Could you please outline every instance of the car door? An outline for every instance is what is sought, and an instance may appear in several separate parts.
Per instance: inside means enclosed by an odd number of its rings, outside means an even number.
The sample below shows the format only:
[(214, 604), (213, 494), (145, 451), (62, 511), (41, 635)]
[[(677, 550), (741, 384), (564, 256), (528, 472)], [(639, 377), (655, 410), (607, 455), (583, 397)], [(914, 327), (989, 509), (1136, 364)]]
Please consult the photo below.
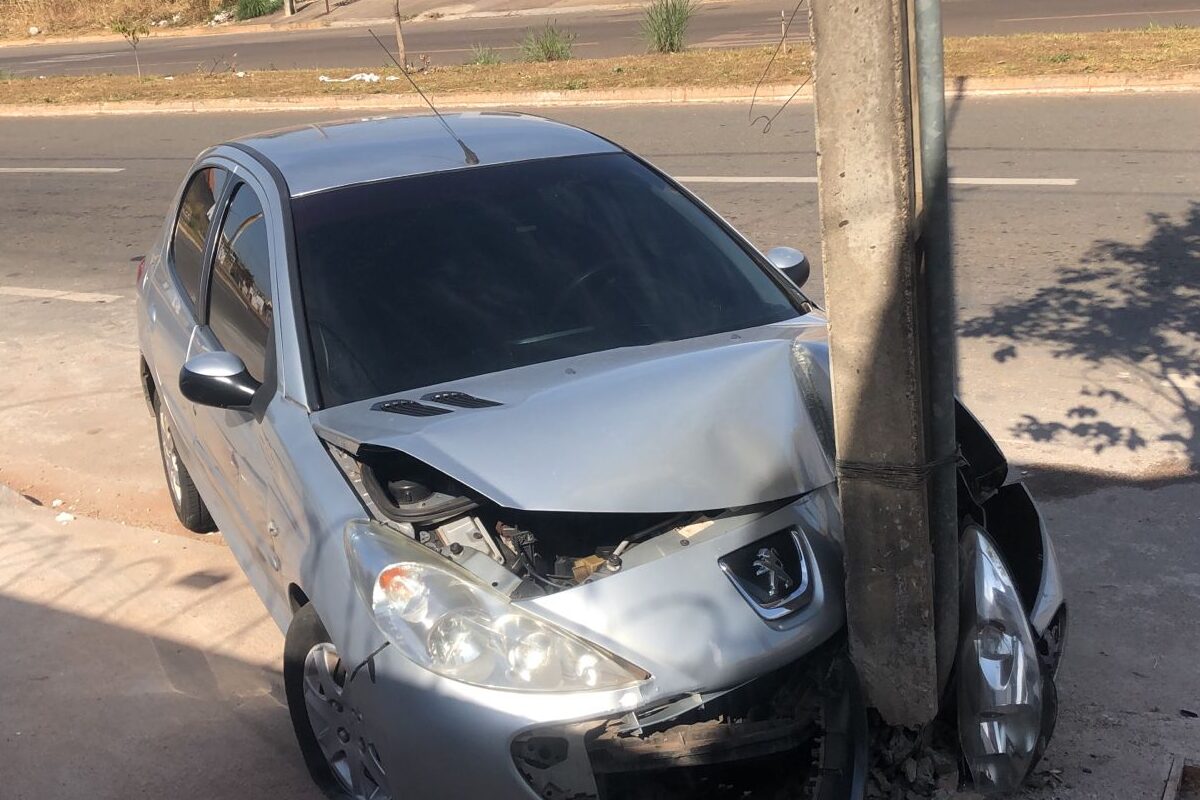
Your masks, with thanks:
[(273, 287), (270, 224), (262, 201), (253, 184), (239, 180), (230, 189), (212, 247), (212, 261), (203, 288), (202, 322), (197, 328), (190, 355), (224, 350), (240, 357), (250, 375), (262, 385), (250, 409), (224, 409), (197, 406), (197, 446), (212, 456), (221, 510), (209, 504), (215, 520), (249, 572), (253, 561), (272, 581), (280, 568), (268, 511), (268, 496), (272, 477), (266, 456), (267, 440), (264, 424), (266, 406), (274, 399), (277, 383), (275, 377)]
[(179, 370), (187, 357), (200, 316), (203, 273), (210, 253), (215, 231), (214, 221), (229, 181), (229, 172), (220, 165), (204, 163), (191, 174), (180, 196), (162, 263), (151, 274), (147, 287), (147, 360), (154, 370), (159, 402), (163, 405), (176, 433), (174, 437), (182, 459), (201, 486), (213, 480), (213, 465), (204, 453), (197, 452), (193, 445), (197, 434), (195, 408), (179, 393), (178, 378)]

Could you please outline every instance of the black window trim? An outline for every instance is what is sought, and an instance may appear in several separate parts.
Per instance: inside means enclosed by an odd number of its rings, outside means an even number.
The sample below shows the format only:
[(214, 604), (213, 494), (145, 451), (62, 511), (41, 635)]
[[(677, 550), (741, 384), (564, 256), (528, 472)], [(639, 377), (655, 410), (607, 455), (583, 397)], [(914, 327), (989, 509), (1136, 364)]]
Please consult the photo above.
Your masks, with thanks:
[[(285, 250), (279, 262), (271, 265), (284, 270), (292, 315), (286, 322), (293, 326), (297, 345), (302, 384), (298, 397), (311, 413), (323, 408), (317, 389), (315, 375), (315, 359), (309, 335), (303, 296), (296, 267), (296, 249), (290, 190), (283, 174), (276, 164), (255, 148), (242, 142), (230, 142), (228, 146), (243, 153), (266, 171), (273, 185), (263, 185), (264, 190), (276, 192), (281, 215), (279, 222), (282, 227)], [(275, 349), (275, 326), (284, 324), (284, 320), (276, 316), (271, 329), (271, 341), (268, 351), (268, 363), (267, 378), (273, 395), (278, 383), (278, 374)]]
[[(226, 180), (221, 192), (214, 200), (213, 220), (223, 219), (224, 211), (223, 206), (229, 195), (229, 186), (236, 180), (233, 171), (218, 163), (206, 159), (198, 164), (188, 175), (175, 207), (171, 228), (170, 241), (167, 251), (167, 271), (185, 305), (192, 313), (196, 325), (205, 325), (207, 303), (193, 302), (177, 273), (175, 265), (175, 240), (183, 205), (192, 182), (201, 171), (208, 169), (219, 169), (226, 173)], [(201, 256), (201, 268), (197, 290), (197, 301), (205, 300), (206, 296), (205, 287), (215, 251), (215, 238), (218, 224), (210, 224)], [(203, 314), (201, 309), (197, 305), (203, 306)]]
[[(217, 238), (223, 229), (235, 190), (245, 185), (253, 193), (263, 212), (264, 222), (270, 231), (270, 217), (259, 193), (248, 181), (231, 171), (229, 178), (218, 203), (213, 207), (219, 209), (219, 213), (215, 214), (206, 248), (206, 258), (202, 273), (200, 297), (203, 317), (197, 319), (197, 324), (204, 329), (206, 337), (222, 348), (225, 348), (209, 325), (210, 293), (212, 274), (214, 268)], [(273, 312), (264, 354), (263, 380), (251, 403), (249, 410), (257, 421), (261, 423), (267, 407), (278, 391), (278, 365), (275, 328), (278, 323), (276, 316)], [(270, 256), (270, 249), (268, 245), (268, 255), (272, 295), (274, 295), (274, 276), (276, 264)]]
[(215, 259), (220, 232), (223, 228), (228, 214), (235, 191), (247, 182), (235, 175), (231, 175), (231, 180), (222, 195), (218, 205), (219, 213), (214, 214), (214, 223), (212, 227), (212, 238), (207, 249), (207, 255), (202, 275), (200, 297), (202, 307), (198, 319), (203, 326), (208, 327), (211, 299), (210, 294), (212, 275), (215, 268)]

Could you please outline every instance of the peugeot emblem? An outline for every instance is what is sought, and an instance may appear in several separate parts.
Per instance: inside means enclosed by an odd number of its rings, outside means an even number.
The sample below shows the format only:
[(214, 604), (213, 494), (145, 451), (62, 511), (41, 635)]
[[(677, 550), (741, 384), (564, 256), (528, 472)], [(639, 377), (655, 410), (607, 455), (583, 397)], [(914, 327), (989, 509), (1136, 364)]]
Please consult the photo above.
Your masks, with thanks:
[(775, 599), (792, 587), (793, 582), (783, 565), (780, 555), (774, 548), (764, 547), (759, 549), (753, 562), (756, 577), (767, 576), (767, 591), (769, 599)]

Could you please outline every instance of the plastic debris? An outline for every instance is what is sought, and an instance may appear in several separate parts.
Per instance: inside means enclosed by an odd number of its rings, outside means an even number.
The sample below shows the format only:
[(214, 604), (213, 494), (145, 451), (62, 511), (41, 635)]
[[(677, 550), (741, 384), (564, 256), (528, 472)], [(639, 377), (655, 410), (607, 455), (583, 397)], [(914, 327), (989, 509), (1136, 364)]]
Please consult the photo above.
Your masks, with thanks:
[(64, 525), (70, 523), (75, 519), (74, 515), (64, 511), (60, 513), (55, 517), (55, 521), (59, 523)]
[(321, 82), (327, 82), (340, 83), (358, 81), (373, 83), (380, 81), (380, 75), (373, 73), (356, 73), (346, 78), (332, 78), (325, 75), (320, 75), (318, 79)]
[(63, 505), (63, 501), (59, 498), (55, 498), (51, 503), (51, 508), (58, 508)]

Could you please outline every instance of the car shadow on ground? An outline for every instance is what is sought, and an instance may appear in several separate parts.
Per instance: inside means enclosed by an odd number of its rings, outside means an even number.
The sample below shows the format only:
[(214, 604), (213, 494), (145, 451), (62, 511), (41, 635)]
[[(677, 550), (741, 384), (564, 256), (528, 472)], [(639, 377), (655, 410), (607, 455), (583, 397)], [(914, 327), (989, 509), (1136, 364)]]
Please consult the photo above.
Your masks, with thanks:
[[(1018, 439), (1046, 443), (1083, 442), (1097, 454), (1114, 447), (1137, 452), (1156, 444), (1174, 452), (1194, 470), (1200, 462), (1200, 203), (1193, 203), (1181, 217), (1160, 213), (1150, 215), (1153, 231), (1143, 243), (1097, 240), (1079, 264), (1059, 270), (1056, 281), (1025, 298), (999, 304), (987, 314), (968, 319), (961, 325), (960, 336), (998, 341), (993, 357), (1000, 364), (1019, 357), (1025, 346), (1048, 347), (1055, 358), (1085, 362), (1099, 375), (1118, 369), (1119, 385), (1100, 378), (1087, 380), (1079, 388), (1079, 402), (1057, 414), (1024, 413), (1009, 432)], [(1170, 418), (1158, 420), (1166, 433), (1148, 434), (1128, 420), (1154, 416), (1161, 408), (1170, 408)], [(1124, 388), (1132, 381), (1148, 388), (1135, 398)]]

